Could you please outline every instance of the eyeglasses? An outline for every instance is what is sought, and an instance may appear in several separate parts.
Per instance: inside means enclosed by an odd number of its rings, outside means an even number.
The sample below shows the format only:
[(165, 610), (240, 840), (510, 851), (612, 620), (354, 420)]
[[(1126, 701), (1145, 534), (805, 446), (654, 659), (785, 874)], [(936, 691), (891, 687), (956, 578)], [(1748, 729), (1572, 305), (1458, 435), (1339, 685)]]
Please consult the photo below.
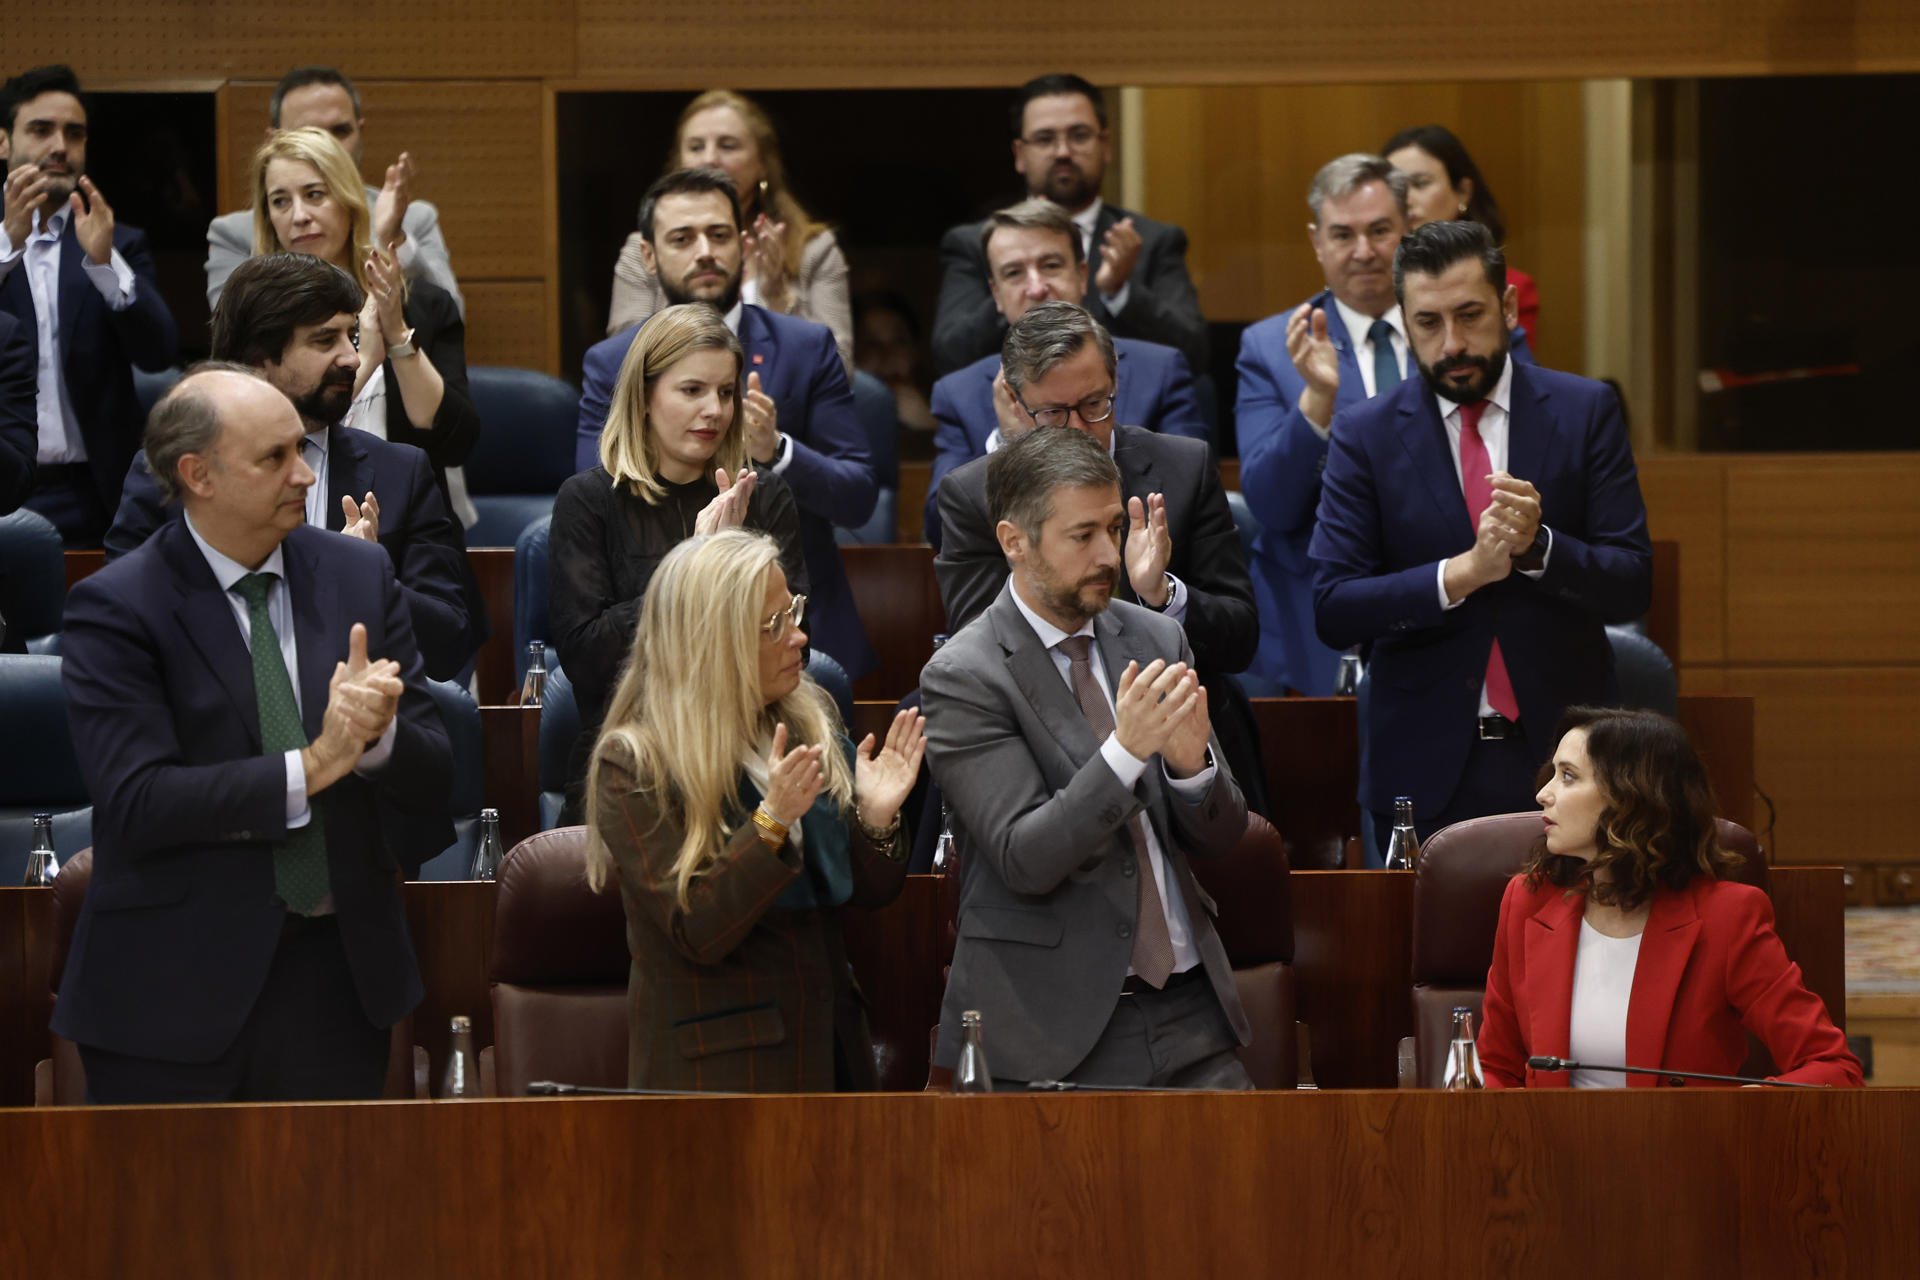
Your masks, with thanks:
[(1112, 416), (1115, 397), (1113, 393), (1102, 393), (1087, 398), (1073, 405), (1048, 407), (1037, 411), (1027, 407), (1022, 399), (1021, 406), (1039, 427), (1060, 427), (1068, 424), (1070, 416), (1077, 414), (1081, 421), (1089, 425), (1105, 421)]
[[(1081, 125), (1072, 127), (1065, 131), (1064, 139), (1072, 150), (1086, 150), (1099, 138), (1099, 131), (1089, 126)], [(1033, 134), (1022, 139), (1025, 144), (1036, 149), (1052, 150), (1061, 139), (1063, 135), (1056, 130), (1046, 129), (1037, 131)]]
[(803, 621), (807, 599), (806, 595), (795, 595), (786, 609), (777, 612), (763, 622), (760, 629), (768, 640), (777, 644), (787, 637), (790, 627), (798, 628)]

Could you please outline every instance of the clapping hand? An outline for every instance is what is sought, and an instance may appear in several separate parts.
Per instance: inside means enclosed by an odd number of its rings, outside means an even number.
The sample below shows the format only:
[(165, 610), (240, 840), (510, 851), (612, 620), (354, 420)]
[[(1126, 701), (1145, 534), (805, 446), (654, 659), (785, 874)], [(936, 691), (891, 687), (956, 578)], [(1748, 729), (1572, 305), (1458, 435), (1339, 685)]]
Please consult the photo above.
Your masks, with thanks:
[(1151, 492), (1144, 503), (1138, 495), (1128, 499), (1129, 526), (1124, 551), (1130, 583), (1139, 602), (1155, 609), (1165, 608), (1169, 597), (1167, 572), (1172, 550), (1163, 494)]
[(1300, 397), (1298, 407), (1310, 422), (1324, 428), (1329, 425), (1339, 385), (1339, 352), (1328, 335), (1326, 310), (1303, 305), (1293, 313), (1286, 327), (1286, 344), (1289, 357), (1296, 371), (1307, 385)]
[(1198, 680), (1186, 662), (1166, 663), (1164, 659), (1156, 659), (1143, 668), (1131, 660), (1121, 675), (1115, 703), (1115, 735), (1121, 747), (1138, 759), (1145, 760), (1162, 751), (1199, 691)]
[(824, 783), (822, 760), (823, 748), (818, 745), (802, 745), (787, 751), (787, 727), (782, 723), (775, 728), (768, 764), (769, 783), (763, 804), (769, 814), (782, 825), (790, 827), (801, 819), (812, 806)]
[(43, 200), (55, 180), (35, 164), (25, 163), (7, 174), (4, 187), (4, 209), (2, 226), (10, 243), (16, 251), (21, 249), (32, 232), (32, 212)]
[(1514, 559), (1526, 554), (1539, 530), (1542, 514), (1540, 494), (1532, 484), (1503, 472), (1496, 472), (1490, 478), (1492, 489), (1488, 511), (1499, 509), (1499, 521), (1506, 531), (1509, 553)]
[(115, 223), (114, 213), (89, 177), (83, 176), (78, 181), (79, 190), (69, 196), (69, 206), (76, 239), (92, 263), (102, 266), (110, 261)]
[(309, 796), (318, 792), (350, 771), (359, 761), (368, 744), (379, 739), (391, 723), (404, 688), (398, 663), (391, 660), (368, 660), (366, 627), (356, 622), (350, 630), (348, 660), (338, 663), (330, 679), (328, 701), (322, 720), (321, 733), (301, 752)]
[(1127, 284), (1141, 254), (1143, 241), (1130, 216), (1114, 224), (1101, 240), (1101, 263), (1095, 275), (1095, 286), (1104, 297), (1113, 297)]
[(750, 457), (754, 462), (767, 463), (772, 461), (779, 448), (778, 413), (774, 400), (763, 392), (758, 372), (751, 372), (748, 377), (747, 390), (743, 402), (743, 414), (746, 431), (746, 443)]
[(398, 247), (405, 239), (404, 218), (410, 203), (410, 185), (414, 175), (414, 168), (408, 152), (402, 152), (395, 163), (387, 167), (384, 183), (376, 199), (373, 212), (372, 227), (375, 243), (389, 246), (397, 253)]
[(368, 542), (377, 542), (379, 534), (379, 508), (374, 492), (368, 491), (359, 505), (350, 495), (342, 495), (342, 506), (345, 523), (341, 532), (347, 536), (361, 539)]
[(992, 401), (998, 428), (1003, 443), (1010, 443), (1020, 435), (1033, 427), (1034, 421), (1021, 406), (1006, 379), (1003, 367), (996, 374), (992, 389)]
[(1191, 777), (1205, 767), (1211, 732), (1209, 700), (1205, 687), (1195, 677), (1195, 694), (1188, 703), (1186, 712), (1174, 723), (1161, 750), (1162, 758), (1168, 775), (1175, 778)]
[(724, 468), (716, 469), (714, 478), (720, 492), (696, 515), (694, 531), (697, 536), (741, 527), (748, 509), (748, 503), (757, 480), (757, 474), (749, 467), (742, 467), (731, 479)]
[(785, 241), (786, 223), (772, 221), (765, 213), (761, 213), (744, 237), (743, 283), (749, 279), (757, 283), (761, 302), (771, 309), (784, 312), (790, 310), (792, 300), (787, 271)]
[[(403, 313), (404, 275), (393, 252), (376, 247), (369, 253), (366, 265), (368, 300), (384, 345), (390, 347), (406, 333), (408, 328)], [(363, 337), (366, 326), (363, 318)]]
[(901, 805), (917, 779), (926, 746), (925, 717), (912, 710), (902, 710), (893, 718), (883, 745), (874, 753), (875, 736), (869, 732), (855, 751), (854, 795), (860, 818), (868, 826), (881, 829), (891, 825)]

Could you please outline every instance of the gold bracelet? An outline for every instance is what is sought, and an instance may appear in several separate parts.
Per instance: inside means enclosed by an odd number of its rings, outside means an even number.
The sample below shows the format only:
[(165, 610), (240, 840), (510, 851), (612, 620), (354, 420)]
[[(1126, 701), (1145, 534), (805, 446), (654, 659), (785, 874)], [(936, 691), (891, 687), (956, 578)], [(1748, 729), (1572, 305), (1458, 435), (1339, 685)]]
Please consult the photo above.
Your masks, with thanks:
[(777, 850), (786, 843), (789, 827), (779, 822), (762, 804), (752, 812), (751, 819), (760, 838), (772, 848)]

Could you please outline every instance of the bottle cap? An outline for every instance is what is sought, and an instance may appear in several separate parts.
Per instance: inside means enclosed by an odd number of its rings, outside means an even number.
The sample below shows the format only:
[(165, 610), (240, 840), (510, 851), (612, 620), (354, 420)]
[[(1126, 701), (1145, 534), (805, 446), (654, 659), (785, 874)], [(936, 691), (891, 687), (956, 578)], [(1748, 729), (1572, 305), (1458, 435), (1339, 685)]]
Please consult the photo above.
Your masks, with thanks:
[(51, 823), (53, 814), (42, 812), (31, 815), (35, 823), (44, 822)]
[(481, 810), (480, 815), (482, 821), (492, 820), (497, 822), (499, 815), (497, 809), (488, 807)]
[(451, 1030), (456, 1033), (471, 1031), (471, 1022), (469, 1017), (464, 1015), (456, 1015), (451, 1018)]

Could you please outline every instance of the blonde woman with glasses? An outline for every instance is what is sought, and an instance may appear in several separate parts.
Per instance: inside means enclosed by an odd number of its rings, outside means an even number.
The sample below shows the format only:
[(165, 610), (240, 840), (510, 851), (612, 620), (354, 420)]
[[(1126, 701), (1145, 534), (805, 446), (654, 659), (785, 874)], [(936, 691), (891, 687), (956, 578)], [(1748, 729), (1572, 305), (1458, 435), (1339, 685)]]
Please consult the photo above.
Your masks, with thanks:
[(865, 1008), (847, 962), (836, 913), (844, 905), (876, 909), (894, 900), (905, 880), (907, 846), (899, 808), (917, 776), (925, 747), (924, 718), (903, 710), (877, 748), (871, 733), (855, 748), (843, 734), (833, 702), (803, 670), (805, 596), (790, 593), (777, 545), (766, 535), (733, 529), (682, 541), (661, 560), (644, 601), (628, 664), (610, 704), (588, 776), (588, 882), (597, 890), (618, 880), (631, 951), (629, 1082), (632, 1087), (755, 1092), (805, 1092), (874, 1088), (875, 1074)]

